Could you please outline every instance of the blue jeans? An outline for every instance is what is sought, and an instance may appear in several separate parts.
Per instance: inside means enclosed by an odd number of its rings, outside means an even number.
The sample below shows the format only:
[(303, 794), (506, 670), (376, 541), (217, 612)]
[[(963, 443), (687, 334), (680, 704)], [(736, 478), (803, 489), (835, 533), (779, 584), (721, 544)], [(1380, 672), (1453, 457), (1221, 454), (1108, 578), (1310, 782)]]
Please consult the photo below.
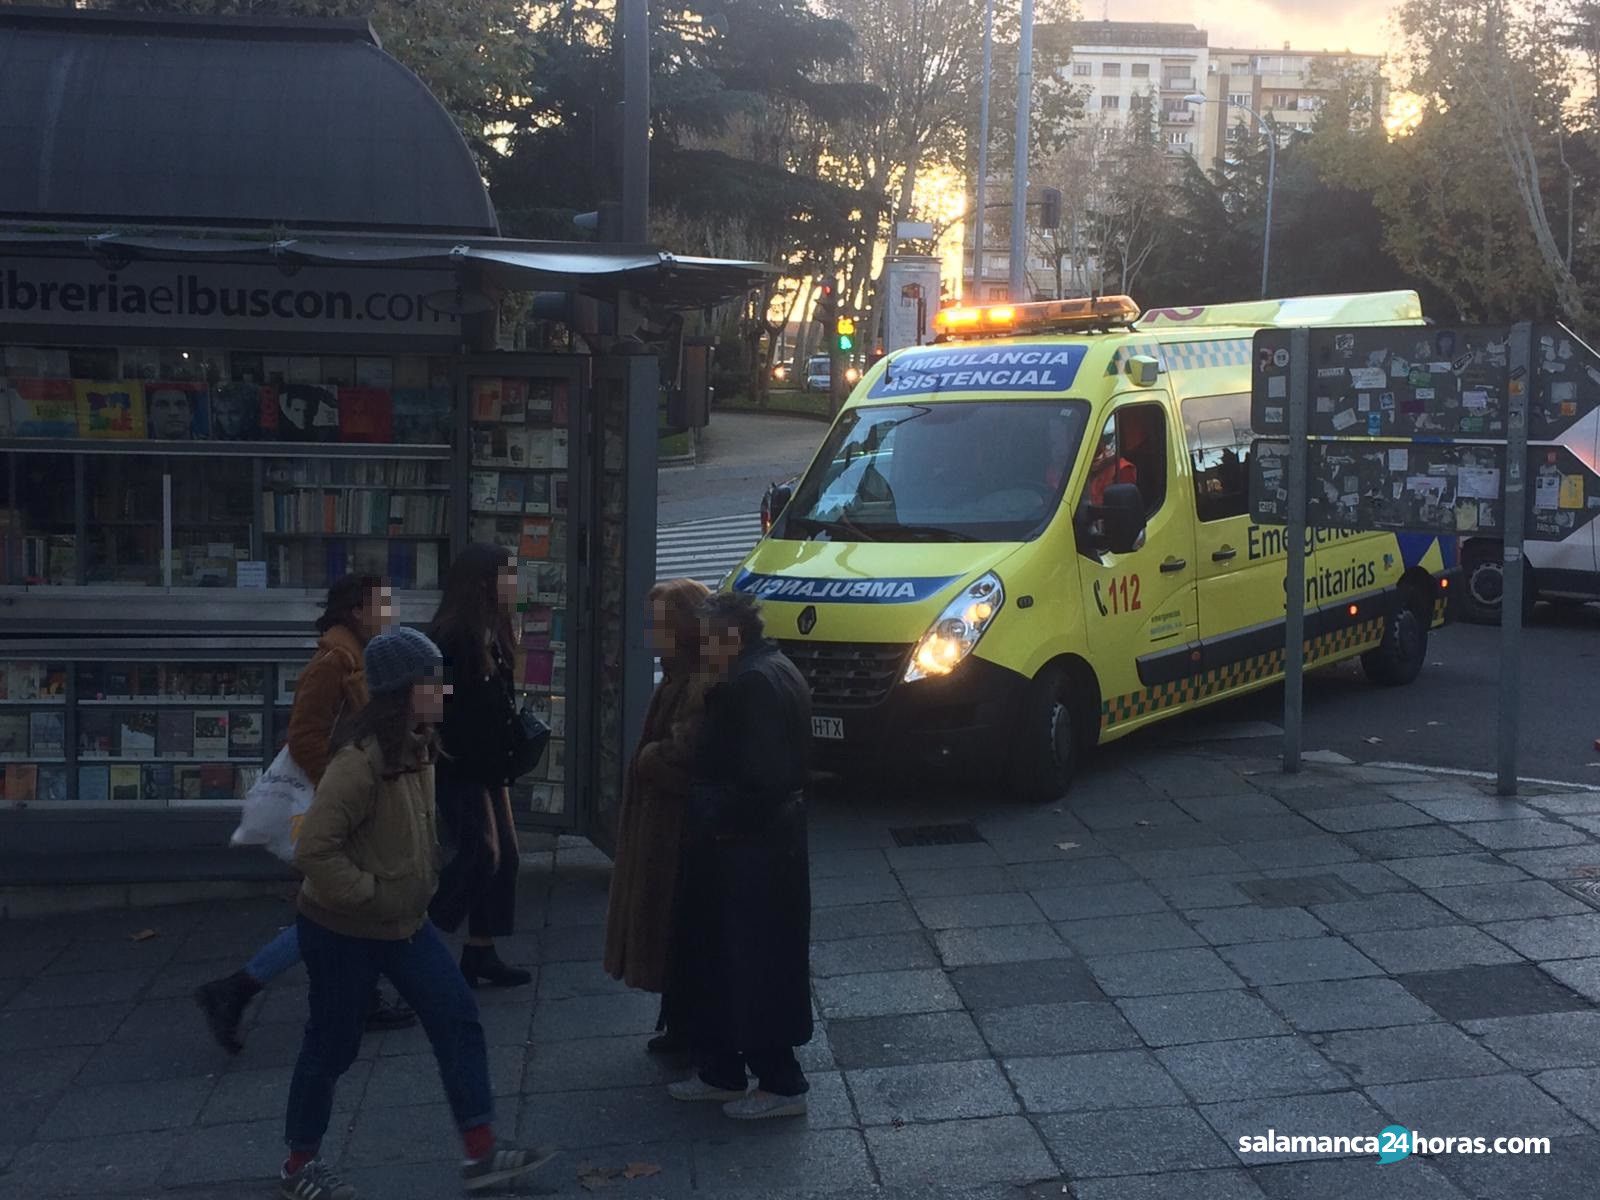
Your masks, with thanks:
[(380, 975), (387, 976), (402, 998), (415, 1009), (432, 1046), (454, 1119), (462, 1131), (491, 1122), (494, 1114), (485, 1038), (475, 999), (452, 955), (431, 922), (403, 941), (358, 939), (337, 934), (301, 916), (298, 921), (299, 939), (310, 982), (308, 1023), (290, 1089), (286, 1121), (286, 1141), (291, 1151), (316, 1152), (330, 1122), (335, 1085), (357, 1056), (371, 993)]
[(297, 925), (291, 925), (281, 930), (275, 938), (261, 947), (245, 966), (244, 971), (257, 983), (264, 986), (302, 961)]

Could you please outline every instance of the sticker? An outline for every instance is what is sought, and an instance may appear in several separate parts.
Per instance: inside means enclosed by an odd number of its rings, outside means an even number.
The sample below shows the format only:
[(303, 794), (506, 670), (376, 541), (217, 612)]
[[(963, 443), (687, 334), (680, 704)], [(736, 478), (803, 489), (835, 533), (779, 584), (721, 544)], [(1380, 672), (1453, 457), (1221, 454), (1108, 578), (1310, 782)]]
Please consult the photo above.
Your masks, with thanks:
[(1429, 387), (1432, 383), (1431, 373), (1424, 367), (1413, 366), (1410, 370), (1407, 377), (1409, 385), (1413, 387)]
[(1351, 368), (1350, 373), (1352, 386), (1358, 389), (1366, 389), (1377, 390), (1382, 388), (1386, 381), (1385, 374), (1381, 368), (1363, 367), (1365, 368)]
[(1326, 396), (1318, 396), (1315, 401), (1317, 414), (1329, 414), (1333, 412), (1333, 401), (1332, 397)]
[(1334, 342), (1334, 348), (1336, 352), (1346, 357), (1353, 357), (1355, 350), (1355, 338), (1353, 334), (1344, 333), (1335, 335)]
[(1371, 394), (1364, 392), (1357, 395), (1357, 411), (1363, 413), (1371, 411)]
[(1478, 513), (1479, 505), (1472, 501), (1465, 501), (1455, 505), (1456, 532), (1475, 532), (1478, 527)]
[(1500, 494), (1500, 469), (1491, 467), (1475, 467), (1462, 465), (1459, 470), (1457, 478), (1457, 493), (1459, 497), (1484, 500), (1497, 500)]
[(1558, 471), (1551, 472), (1540, 470), (1535, 482), (1534, 505), (1535, 510), (1554, 510), (1560, 508), (1562, 477)]
[(1495, 506), (1491, 501), (1479, 501), (1479, 529), (1491, 529), (1497, 526)]
[(1453, 360), (1452, 367), (1455, 374), (1459, 375), (1470, 369), (1474, 362), (1475, 356), (1470, 352), (1462, 356)]
[(1393, 392), (1384, 392), (1380, 394), (1379, 400), (1380, 408), (1386, 411), (1393, 411), (1395, 408), (1395, 398)]
[(950, 584), (955, 577), (929, 578), (876, 578), (868, 580), (791, 577), (779, 575), (757, 574), (744, 569), (733, 583), (734, 592), (749, 593), (767, 600), (791, 601), (812, 600), (845, 603), (890, 604), (920, 602), (931, 598)]
[[(1334, 367), (1332, 368), (1320, 368), (1317, 373), (1317, 378), (1328, 379), (1342, 379), (1346, 373), (1346, 368), (1340, 367)], [(1351, 370), (1353, 375), (1354, 369)]]
[(1287, 399), (1287, 376), (1272, 376), (1267, 379), (1267, 394), (1269, 399)]
[(1564, 475), (1560, 482), (1559, 507), (1564, 510), (1584, 509), (1584, 480), (1582, 474)]
[(1381, 435), (1382, 431), (1382, 418), (1381, 413), (1376, 412), (1368, 413), (1367, 424), (1367, 435), (1375, 437)]
[(971, 392), (1065, 392), (1072, 384), (1088, 347), (1082, 345), (1040, 344), (1021, 343), (987, 348), (968, 345), (903, 353), (892, 359), (892, 370), (881, 374), (870, 390), (869, 397), (876, 398), (923, 394), (945, 394)]
[(1550, 392), (1550, 397), (1553, 402), (1563, 403), (1575, 401), (1577, 397), (1577, 386), (1575, 382), (1569, 381), (1560, 381), (1551, 383)]
[(1357, 423), (1358, 417), (1352, 410), (1342, 410), (1333, 416), (1332, 423), (1335, 430), (1342, 431)]
[(1489, 400), (1488, 391), (1479, 389), (1463, 391), (1461, 398), (1462, 407), (1468, 410), (1479, 411), (1488, 409)]
[(1410, 370), (1410, 365), (1408, 361), (1399, 357), (1396, 357), (1390, 361), (1389, 370), (1390, 377), (1397, 378), (1406, 378)]
[(1389, 470), (1403, 472), (1408, 470), (1409, 458), (1409, 451), (1405, 448), (1388, 450), (1387, 465)]
[(1456, 335), (1454, 331), (1445, 330), (1438, 333), (1435, 343), (1437, 354), (1442, 357), (1453, 357), (1455, 353), (1456, 341)]
[(1273, 353), (1272, 360), (1273, 364), (1279, 368), (1288, 368), (1290, 361), (1290, 354), (1287, 348), (1279, 348)]
[(1577, 415), (1577, 404), (1573, 401), (1561, 402), (1560, 409), (1560, 415), (1565, 417)]
[(1434, 362), (1429, 365), (1429, 372), (1435, 375), (1445, 374), (1449, 374), (1453, 372), (1453, 364), (1449, 362)]
[(1263, 409), (1264, 421), (1269, 424), (1281, 424), (1284, 419), (1284, 408), (1277, 406), (1269, 406)]
[(1414, 398), (1419, 401), (1427, 402), (1436, 400), (1436, 389), (1429, 387), (1420, 387), (1415, 390)]

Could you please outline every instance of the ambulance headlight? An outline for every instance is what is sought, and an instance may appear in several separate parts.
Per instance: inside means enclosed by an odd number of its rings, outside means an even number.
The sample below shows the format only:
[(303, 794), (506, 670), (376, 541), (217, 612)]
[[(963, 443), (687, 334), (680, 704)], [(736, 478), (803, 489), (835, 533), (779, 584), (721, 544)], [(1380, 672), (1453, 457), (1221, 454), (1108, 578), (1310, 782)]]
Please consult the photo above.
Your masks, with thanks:
[(903, 677), (907, 683), (948, 674), (971, 653), (1004, 604), (1004, 590), (998, 575), (987, 573), (963, 590), (945, 609), (915, 647)]

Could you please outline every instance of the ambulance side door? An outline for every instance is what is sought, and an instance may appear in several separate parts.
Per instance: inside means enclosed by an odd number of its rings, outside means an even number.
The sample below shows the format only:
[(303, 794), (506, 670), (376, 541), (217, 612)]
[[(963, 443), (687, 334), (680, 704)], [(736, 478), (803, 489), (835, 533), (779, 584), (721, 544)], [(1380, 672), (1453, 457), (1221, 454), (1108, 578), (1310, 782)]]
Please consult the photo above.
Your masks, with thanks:
[(1285, 550), (1281, 529), (1253, 526), (1249, 516), (1250, 394), (1244, 392), (1184, 398), (1180, 408), (1189, 458), (1196, 522), (1199, 629), (1203, 669), (1208, 676), (1208, 692), (1225, 691), (1257, 680), (1263, 658), (1283, 646)]
[[(1148, 393), (1137, 393), (1115, 401), (1103, 426), (1089, 430), (1091, 464), (1099, 448), (1107, 447), (1121, 483), (1131, 474), (1145, 504), (1146, 522), (1143, 544), (1128, 553), (1091, 550), (1080, 535), (1080, 574), (1088, 645), (1112, 726), (1135, 720), (1152, 710), (1153, 694), (1169, 699), (1185, 674), (1196, 625), (1195, 525), (1189, 501), (1182, 490), (1189, 486), (1179, 433), (1173, 426), (1169, 406)], [(1093, 487), (1094, 465), (1076, 499), (1080, 513)]]

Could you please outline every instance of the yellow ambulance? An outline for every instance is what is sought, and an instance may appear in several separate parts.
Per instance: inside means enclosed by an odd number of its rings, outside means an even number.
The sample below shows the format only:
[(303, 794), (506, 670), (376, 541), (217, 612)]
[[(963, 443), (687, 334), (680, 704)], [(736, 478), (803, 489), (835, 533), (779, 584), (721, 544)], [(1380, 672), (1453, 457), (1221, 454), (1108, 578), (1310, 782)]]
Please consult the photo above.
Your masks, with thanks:
[[(938, 315), (936, 344), (892, 353), (866, 372), (767, 534), (725, 585), (761, 598), (768, 628), (813, 687), (813, 738), (818, 764), (848, 771), (853, 763), (972, 762), (1034, 800), (1061, 796), (1087, 749), (1179, 712), (1266, 686), (1283, 674), (1286, 564), (1284, 529), (1252, 524), (1248, 500), (1253, 331), (1275, 325), (1420, 324), (1418, 296), (1405, 291), (1142, 312), (1128, 297), (947, 309)], [(1312, 531), (1307, 535), (1306, 650), (1308, 668), (1360, 656), (1368, 676), (1382, 684), (1407, 684), (1424, 665), (1429, 628), (1441, 622), (1455, 545), (1432, 537)]]

